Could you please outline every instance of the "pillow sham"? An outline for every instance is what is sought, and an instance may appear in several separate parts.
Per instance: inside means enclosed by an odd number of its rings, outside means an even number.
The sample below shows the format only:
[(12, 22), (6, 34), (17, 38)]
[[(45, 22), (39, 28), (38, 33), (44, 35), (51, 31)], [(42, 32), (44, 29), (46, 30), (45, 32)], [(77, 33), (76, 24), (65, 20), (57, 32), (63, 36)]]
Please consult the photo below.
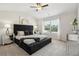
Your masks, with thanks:
[(17, 31), (17, 36), (24, 36), (24, 31)]
[(41, 41), (40, 40), (40, 38), (35, 38), (34, 40), (37, 42)]
[(24, 31), (25, 36), (26, 35), (29, 35), (29, 32), (28, 31)]

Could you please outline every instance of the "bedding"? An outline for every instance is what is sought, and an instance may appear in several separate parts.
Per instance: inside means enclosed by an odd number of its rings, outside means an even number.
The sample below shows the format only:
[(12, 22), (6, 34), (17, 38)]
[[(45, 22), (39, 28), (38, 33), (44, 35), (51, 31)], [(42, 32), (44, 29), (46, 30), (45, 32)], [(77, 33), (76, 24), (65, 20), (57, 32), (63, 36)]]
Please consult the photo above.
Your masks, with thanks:
[(20, 40), (22, 38), (40, 38), (40, 40), (45, 39), (43, 38), (48, 38), (48, 36), (47, 35), (43, 35), (33, 34), (35, 35), (31, 35), (23, 36), (18, 36), (17, 34), (16, 39)]
[(29, 32), (28, 31), (24, 31), (25, 36), (26, 35), (29, 35)]
[(35, 42), (35, 40), (33, 39), (26, 39), (22, 41), (26, 44), (30, 44)]

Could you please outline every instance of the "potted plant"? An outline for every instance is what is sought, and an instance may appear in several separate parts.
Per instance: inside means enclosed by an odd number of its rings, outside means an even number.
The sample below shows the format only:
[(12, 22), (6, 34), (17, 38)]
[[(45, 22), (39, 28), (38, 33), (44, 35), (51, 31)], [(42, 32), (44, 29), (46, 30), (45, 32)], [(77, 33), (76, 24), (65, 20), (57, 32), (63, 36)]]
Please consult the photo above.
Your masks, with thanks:
[(75, 18), (72, 24), (73, 26), (73, 32), (76, 33), (77, 33), (78, 24), (78, 20)]

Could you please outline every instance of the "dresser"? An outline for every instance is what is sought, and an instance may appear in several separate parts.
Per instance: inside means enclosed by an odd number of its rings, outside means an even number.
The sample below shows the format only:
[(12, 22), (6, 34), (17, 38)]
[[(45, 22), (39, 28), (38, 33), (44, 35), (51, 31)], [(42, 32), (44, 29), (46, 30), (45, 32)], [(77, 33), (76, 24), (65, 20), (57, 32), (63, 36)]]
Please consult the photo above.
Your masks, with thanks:
[(68, 40), (79, 41), (79, 34), (77, 34), (71, 33), (73, 34), (68, 34)]

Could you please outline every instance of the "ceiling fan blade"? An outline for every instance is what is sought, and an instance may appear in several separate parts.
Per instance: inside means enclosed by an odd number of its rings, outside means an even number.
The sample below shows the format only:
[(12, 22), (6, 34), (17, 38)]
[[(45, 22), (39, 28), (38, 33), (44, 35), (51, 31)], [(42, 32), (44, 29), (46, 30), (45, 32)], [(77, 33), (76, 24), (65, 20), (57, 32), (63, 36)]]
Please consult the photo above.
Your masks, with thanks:
[(48, 6), (48, 4), (47, 4), (45, 5), (41, 6), (44, 7)]
[(38, 8), (35, 6), (29, 6), (32, 8)]
[(40, 3), (36, 3), (36, 5), (42, 5)]

